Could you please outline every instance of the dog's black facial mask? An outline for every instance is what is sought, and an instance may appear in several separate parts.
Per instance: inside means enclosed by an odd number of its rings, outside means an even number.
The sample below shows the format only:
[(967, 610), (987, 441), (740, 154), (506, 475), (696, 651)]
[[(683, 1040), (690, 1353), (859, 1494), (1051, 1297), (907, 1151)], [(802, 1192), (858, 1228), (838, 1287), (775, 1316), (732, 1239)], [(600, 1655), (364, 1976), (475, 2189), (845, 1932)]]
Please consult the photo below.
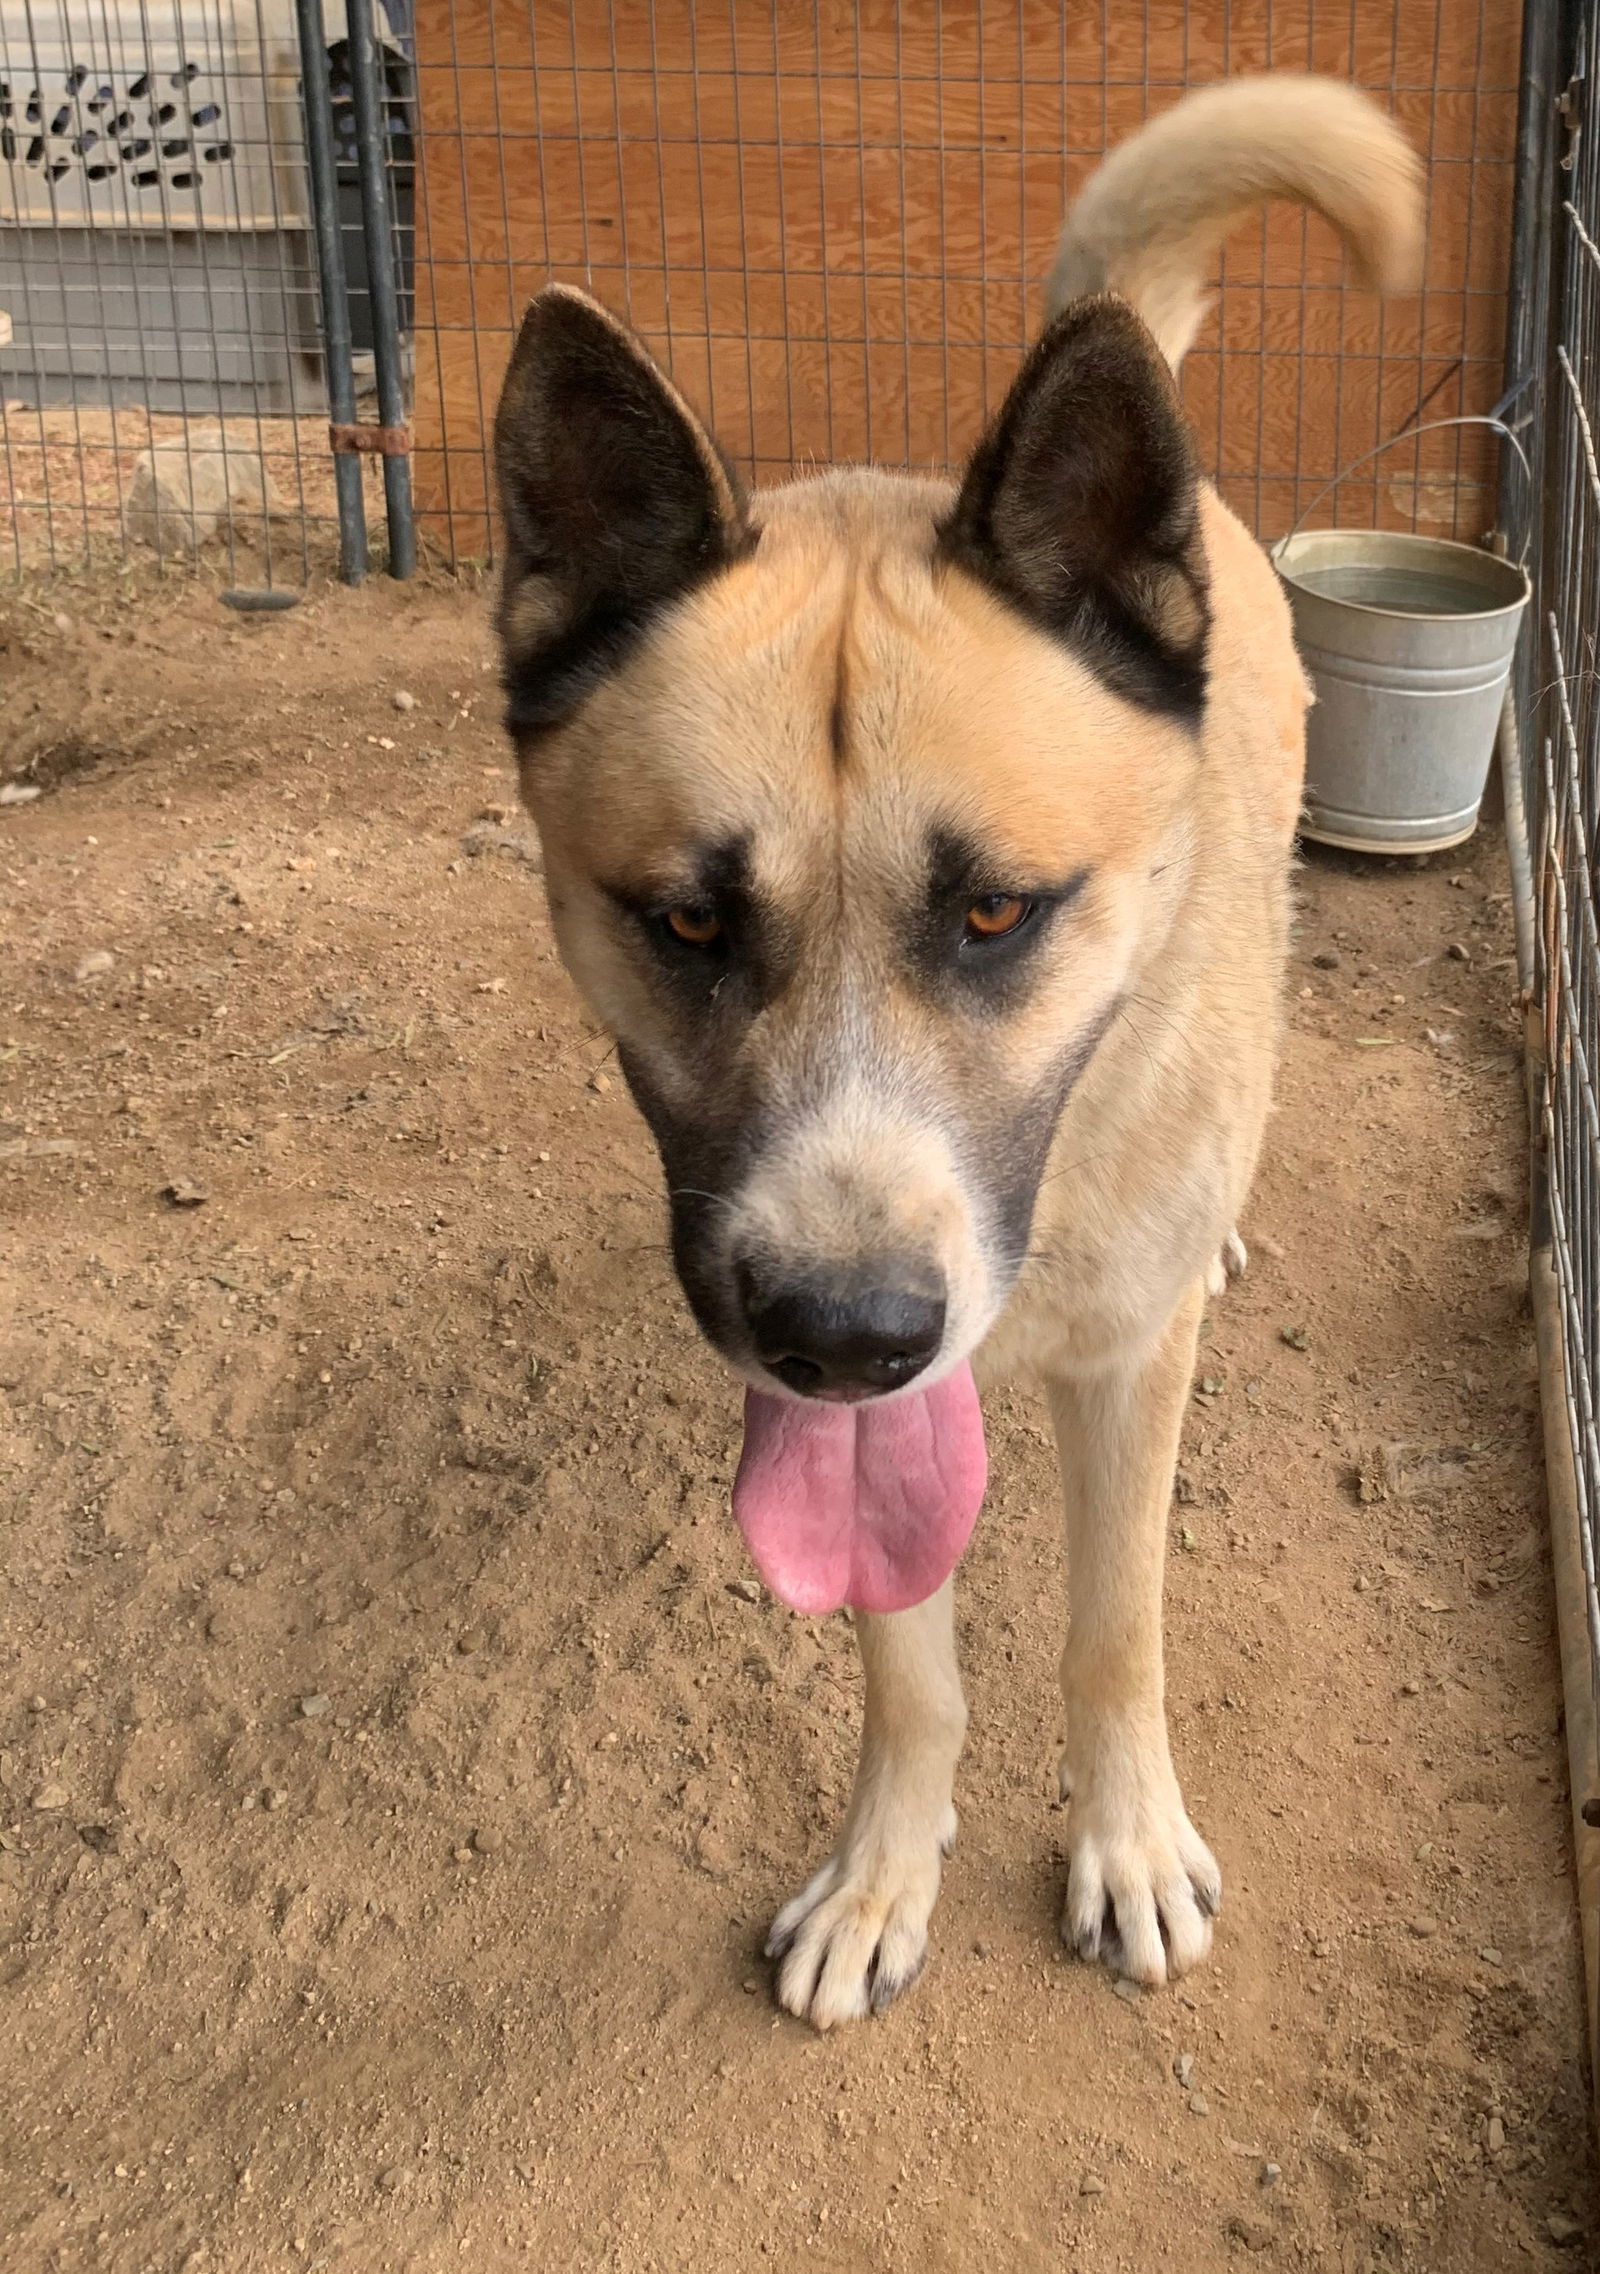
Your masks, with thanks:
[[(701, 1330), (738, 1366), (751, 1367), (750, 1281), (798, 1262), (848, 1275), (865, 1258), (901, 1283), (939, 1283), (938, 1243), (915, 1229), (939, 1212), (926, 1169), (906, 1169), (907, 1193), (871, 1195), (894, 1165), (894, 1126), (911, 1129), (913, 1152), (933, 1151), (981, 1235), (988, 1283), (1003, 1296), (1024, 1264), (1040, 1177), (1061, 1112), (1119, 1007), (1114, 999), (1058, 1039), (1043, 1060), (1017, 1064), (1009, 1047), (1016, 1020), (1037, 1012), (1063, 932), (1074, 926), (1093, 882), (1085, 871), (1008, 896), (991, 887), (992, 863), (945, 831), (930, 836), (916, 888), (897, 899), (891, 923), (864, 926), (844, 969), (821, 970), (826, 944), (752, 884), (742, 860), (720, 862), (695, 879), (693, 946), (674, 938), (659, 912), (623, 911), (638, 924), (659, 992), (660, 1022), (644, 1047), (620, 1046), (621, 1065), (663, 1157), (677, 1270)], [(774, 1164), (815, 1151), (813, 1182), (832, 1191), (814, 1203), (752, 1205), (751, 1195), (774, 1187)], [(855, 1133), (878, 1117), (864, 1144)]]
[[(693, 1314), (706, 1338), (737, 1366), (749, 1367), (753, 1354), (741, 1297), (740, 1266), (750, 1262), (751, 1246), (725, 1237), (750, 1183), (803, 1127), (803, 1112), (772, 1112), (759, 1103), (737, 1101), (688, 1116), (663, 1095), (645, 1064), (623, 1048), (619, 1062), (660, 1152), (666, 1180), (674, 1265)], [(1113, 999), (1083, 1032), (1070, 1038), (1042, 1084), (973, 1100), (969, 1095), (930, 1101), (928, 1119), (947, 1145), (949, 1163), (982, 1230), (987, 1273), (994, 1296), (1003, 1300), (1026, 1261), (1040, 1181), (1062, 1110), (1121, 1006)], [(904, 1272), (935, 1276), (928, 1246), (894, 1227), (892, 1214), (858, 1204), (851, 1212), (864, 1227), (855, 1247), (868, 1258), (893, 1257)], [(831, 1241), (806, 1246), (802, 1261), (849, 1269), (856, 1260)], [(789, 1262), (802, 1244), (758, 1239), (753, 1245)], [(864, 1186), (881, 1163), (865, 1162)]]
[(679, 1273), (700, 1326), (739, 1365), (751, 1364), (741, 1277), (780, 1258), (797, 1269), (886, 1270), (949, 1288), (950, 1347), (969, 1348), (1002, 1303), (1024, 1259), (1043, 1169), (1065, 1104), (1103, 1044), (1125, 989), (1147, 879), (1162, 873), (1177, 770), (1193, 766), (1207, 627), (1193, 463), (1165, 367), (1132, 312), (1106, 299), (1060, 317), (1035, 349), (957, 492), (865, 475), (827, 479), (747, 506), (691, 414), (620, 325), (565, 289), (536, 302), (520, 337), (495, 432), (509, 543), (500, 625), (523, 781), (544, 835), (553, 913), (568, 966), (619, 1043), (621, 1064), (664, 1158)]

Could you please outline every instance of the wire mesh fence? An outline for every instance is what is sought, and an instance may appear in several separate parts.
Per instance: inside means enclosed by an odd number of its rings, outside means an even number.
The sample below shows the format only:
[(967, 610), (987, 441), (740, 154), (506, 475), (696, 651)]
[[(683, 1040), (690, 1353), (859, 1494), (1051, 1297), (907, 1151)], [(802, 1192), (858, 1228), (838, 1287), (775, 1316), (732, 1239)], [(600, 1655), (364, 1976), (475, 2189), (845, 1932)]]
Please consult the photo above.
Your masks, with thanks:
[[(324, 311), (313, 238), (300, 46), (292, 0), (0, 0), (0, 574), (64, 567), (107, 557), (188, 565), (205, 558), (237, 585), (300, 580), (332, 559), (337, 522), (324, 367)], [(373, 347), (345, 14), (333, 12), (319, 91), (333, 118), (336, 184), (358, 376), (373, 386)], [(412, 138), (407, 20), (397, 7), (380, 20), (398, 275), (410, 273)]]
[(1526, 977), (1542, 1026), (1534, 1104), (1537, 1170), (1534, 1245), (1550, 1247), (1560, 1294), (1565, 1379), (1555, 1388), (1565, 1407), (1574, 1461), (1592, 1702), (1600, 1709), (1600, 1597), (1596, 1588), (1600, 1510), (1600, 942), (1595, 889), (1600, 873), (1600, 694), (1596, 648), (1600, 627), (1600, 92), (1600, 0), (1565, 0), (1532, 60), (1522, 198), (1542, 226), (1525, 232), (1534, 253), (1519, 324), (1522, 366), (1512, 378), (1536, 397), (1541, 450), (1525, 493), (1513, 475), (1513, 538), (1530, 546), (1536, 588), (1515, 697), (1526, 835), (1512, 850), (1528, 855)]
[[(1216, 0), (1070, 8), (1055, 0), (946, 0), (915, 10), (879, 0), (378, 0), (394, 279), (407, 363), (383, 410), (362, 314), (368, 265), (342, 0), (327, 13), (337, 202), (355, 378), (392, 454), (411, 449), (428, 533), (451, 561), (494, 551), (486, 434), (519, 309), (551, 277), (584, 283), (631, 318), (756, 480), (825, 458), (938, 468), (960, 458), (999, 399), (1037, 317), (1040, 283), (1065, 206), (1105, 150), (1191, 85), (1252, 69), (1315, 69), (1366, 84), (1398, 115), (1429, 162), (1429, 249), (1424, 292), (1388, 307), (1353, 289), (1331, 234), (1294, 212), (1272, 212), (1225, 253), (1216, 320), (1185, 365), (1186, 398), (1222, 491), (1265, 538), (1283, 533), (1341, 466), (1429, 417), (1486, 411), (1499, 395), (1516, 100), (1516, 12), (1497, 0)], [(339, 493), (401, 483), (393, 456), (337, 474), (327, 449), (329, 296), (315, 244), (293, 0), (0, 0), (0, 336), (0, 565), (60, 565), (100, 550), (179, 561), (223, 555), (233, 579), (301, 577), (331, 557)], [(1471, 430), (1434, 429), (1343, 483), (1325, 517), (1477, 538), (1493, 521), (1492, 448)], [(414, 357), (414, 430), (396, 432)]]
[[(1067, 202), (1106, 149), (1193, 84), (1263, 69), (1321, 71), (1365, 84), (1399, 117), (1428, 160), (1431, 217), (1425, 289), (1388, 307), (1353, 289), (1331, 232), (1293, 212), (1275, 211), (1226, 250), (1217, 316), (1185, 366), (1186, 400), (1225, 496), (1264, 537), (1280, 535), (1339, 468), (1421, 418), (1489, 410), (1500, 390), (1517, 78), (1517, 11), (1498, 0), (1189, 0), (1189, 5), (1061, 6), (1061, 0), (946, 0), (924, 7), (803, 5), (780, 0), (417, 0), (416, 45), (420, 120), (416, 468), (429, 529), (455, 554), (487, 552), (494, 542), (484, 438), (516, 318), (549, 277), (586, 285), (636, 325), (750, 476), (772, 480), (816, 458), (940, 468), (961, 457), (1000, 398), (1038, 316), (1041, 283)], [(1493, 523), (1492, 448), (1468, 429), (1422, 437), (1340, 488), (1342, 519), (1476, 538)]]

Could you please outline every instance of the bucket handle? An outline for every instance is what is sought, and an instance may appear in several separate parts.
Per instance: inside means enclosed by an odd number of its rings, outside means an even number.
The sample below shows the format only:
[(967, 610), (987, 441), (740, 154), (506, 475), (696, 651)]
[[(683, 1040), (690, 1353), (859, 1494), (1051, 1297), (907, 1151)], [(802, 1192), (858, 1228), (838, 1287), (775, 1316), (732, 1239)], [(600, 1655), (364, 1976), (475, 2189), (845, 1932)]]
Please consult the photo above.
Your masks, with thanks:
[[(1494, 414), (1476, 414), (1437, 419), (1406, 428), (1358, 456), (1322, 487), (1302, 511), (1290, 531), (1271, 548), (1271, 557), (1276, 566), (1280, 552), (1299, 531), (1310, 514), (1349, 475), (1390, 448), (1431, 431), (1468, 426), (1486, 426), (1494, 429), (1510, 444), (1530, 482), (1533, 478), (1531, 463), (1519, 437), (1504, 420)], [(1527, 545), (1525, 541), (1520, 567), (1526, 568)]]

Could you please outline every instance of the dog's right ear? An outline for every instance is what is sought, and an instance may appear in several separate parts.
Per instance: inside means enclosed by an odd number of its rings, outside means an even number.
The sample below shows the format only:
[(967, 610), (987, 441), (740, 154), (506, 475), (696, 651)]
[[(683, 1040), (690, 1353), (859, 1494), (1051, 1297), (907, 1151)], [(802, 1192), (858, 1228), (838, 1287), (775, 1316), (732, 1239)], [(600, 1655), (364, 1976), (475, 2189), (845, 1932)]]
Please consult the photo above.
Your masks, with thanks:
[(495, 459), (507, 550), (499, 618), (510, 731), (524, 741), (562, 723), (620, 659), (656, 614), (749, 548), (743, 496), (709, 436), (630, 331), (586, 294), (555, 284), (536, 297), (524, 318), (501, 395), (495, 422)]

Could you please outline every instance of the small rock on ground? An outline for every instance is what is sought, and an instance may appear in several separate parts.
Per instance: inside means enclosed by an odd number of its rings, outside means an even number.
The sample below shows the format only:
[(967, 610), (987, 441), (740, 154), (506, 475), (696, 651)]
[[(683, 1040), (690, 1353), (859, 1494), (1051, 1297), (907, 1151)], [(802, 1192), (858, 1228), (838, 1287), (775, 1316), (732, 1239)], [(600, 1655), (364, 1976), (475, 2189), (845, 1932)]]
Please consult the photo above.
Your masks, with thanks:
[(470, 857), (476, 858), (492, 853), (500, 853), (522, 862), (537, 872), (542, 872), (542, 854), (536, 838), (531, 832), (514, 829), (495, 822), (480, 821), (473, 824), (462, 836), (460, 849)]
[(285, 510), (259, 455), (219, 426), (201, 427), (143, 450), (135, 461), (123, 508), (128, 533), (164, 554), (196, 551), (237, 513), (247, 529)]

